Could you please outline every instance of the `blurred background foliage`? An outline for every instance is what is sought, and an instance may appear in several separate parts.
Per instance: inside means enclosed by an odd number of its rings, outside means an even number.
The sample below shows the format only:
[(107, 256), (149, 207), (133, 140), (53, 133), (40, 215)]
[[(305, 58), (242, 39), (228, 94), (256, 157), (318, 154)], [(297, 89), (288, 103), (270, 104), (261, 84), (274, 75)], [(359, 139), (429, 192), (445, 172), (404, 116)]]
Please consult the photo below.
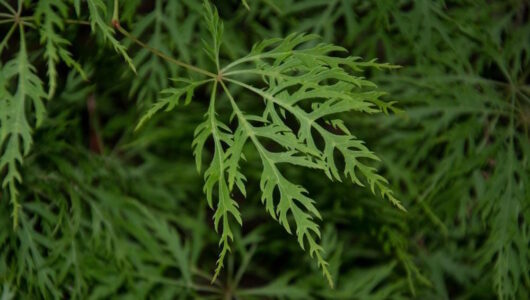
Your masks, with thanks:
[[(401, 212), (364, 189), (346, 184), (330, 183), (323, 175), (294, 168), (287, 170), (289, 176), (305, 183), (323, 216), (322, 241), (336, 286), (330, 290), (313, 261), (277, 223), (271, 222), (259, 202), (259, 169), (251, 152), (247, 158), (248, 194), (241, 208), (245, 226), (233, 228), (236, 238), (221, 277), (210, 285), (218, 249), (211, 211), (204, 200), (202, 176), (195, 169), (191, 148), (193, 132), (208, 107), (208, 90), (197, 90), (195, 101), (172, 112), (159, 115), (137, 132), (132, 132), (142, 112), (156, 100), (159, 91), (171, 84), (170, 77), (191, 75), (123, 38), (137, 71), (136, 75), (105, 41), (100, 32), (93, 36), (88, 25), (66, 23), (60, 34), (72, 44), (68, 49), (87, 77), (59, 62), (56, 95), (46, 102), (47, 118), (34, 132), (32, 149), (21, 168), (19, 229), (12, 230), (11, 208), (5, 186), (0, 200), (0, 299), (414, 299), (530, 299), (530, 139), (530, 86), (529, 81), (530, 41), (529, 2), (522, 0), (413, 1), (309, 0), (247, 0), (249, 10), (239, 1), (214, 1), (225, 24), (224, 44), (221, 49), (225, 63), (245, 55), (255, 42), (296, 32), (315, 33), (361, 57), (399, 65), (402, 69), (369, 72), (365, 75), (387, 93), (386, 100), (397, 101), (402, 112), (373, 116), (351, 113), (341, 117), (382, 159), (379, 168), (409, 212)], [(201, 46), (206, 29), (201, 18), (202, 3), (191, 0), (120, 1), (121, 25), (152, 47), (206, 69), (213, 69)], [(40, 78), (46, 81), (46, 66), (39, 31), (27, 25), (26, 35), (29, 58)], [(2, 67), (19, 49), (20, 40), (12, 36), (1, 54)], [(68, 2), (63, 18), (88, 20), (86, 7), (76, 16), (75, 1)], [(24, 1), (23, 14), (31, 25), (37, 1)], [(11, 24), (0, 21), (0, 37), (7, 37)], [(252, 107), (257, 98), (241, 97), (241, 106)], [(114, 1), (106, 1), (106, 20), (110, 22)], [(1, 3), (16, 6), (15, 0)], [(3, 4), (0, 13), (10, 12)]]

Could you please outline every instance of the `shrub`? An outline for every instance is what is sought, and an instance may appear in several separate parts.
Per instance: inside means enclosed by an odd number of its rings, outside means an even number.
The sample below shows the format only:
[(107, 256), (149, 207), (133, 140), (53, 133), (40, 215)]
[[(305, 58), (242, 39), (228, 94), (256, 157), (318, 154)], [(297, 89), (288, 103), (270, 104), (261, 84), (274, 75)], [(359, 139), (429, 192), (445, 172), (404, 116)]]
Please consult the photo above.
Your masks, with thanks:
[(66, 0), (14, 1), (0, 0), (0, 172), (3, 181), (0, 197), (0, 261), (1, 299), (79, 298), (230, 299), (436, 299), (475, 298), (524, 299), (530, 297), (529, 154), (530, 87), (527, 80), (530, 55), (528, 5), (525, 1), (462, 2), (424, 1), (289, 0), (196, 2), (191, 0), (169, 1)]

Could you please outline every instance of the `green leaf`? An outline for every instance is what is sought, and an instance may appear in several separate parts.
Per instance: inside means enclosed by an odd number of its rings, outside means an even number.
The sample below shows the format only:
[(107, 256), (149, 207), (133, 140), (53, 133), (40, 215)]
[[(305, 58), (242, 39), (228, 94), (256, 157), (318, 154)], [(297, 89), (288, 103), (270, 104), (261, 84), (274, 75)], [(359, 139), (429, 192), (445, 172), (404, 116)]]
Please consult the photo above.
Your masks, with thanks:
[[(23, 162), (23, 157), (29, 153), (32, 145), (32, 130), (30, 124), (26, 115), (26, 111), (29, 106), (33, 108), (36, 128), (41, 125), (45, 116), (46, 111), (42, 100), (46, 97), (41, 80), (36, 76), (34, 67), (30, 64), (26, 47), (24, 27), (20, 25), (20, 49), (16, 58), (10, 61), (1, 68), (0, 75), (0, 125), (0, 145), (2, 150), (0, 158), (0, 170), (8, 169), (2, 181), (2, 186), (9, 191), (9, 198), (13, 208), (13, 225), (16, 230), (18, 223), (18, 215), (20, 208), (20, 204), (18, 200), (18, 193), (17, 184), (22, 182), (22, 178), (18, 168)], [(17, 80), (16, 90), (13, 95), (6, 89), (15, 76)]]
[[(277, 110), (287, 111), (295, 117), (300, 127), (297, 136), (300, 142), (313, 151), (322, 162), (321, 167), (331, 179), (341, 180), (339, 169), (335, 160), (336, 151), (340, 152), (345, 163), (344, 175), (362, 187), (365, 179), (373, 193), (378, 192), (401, 210), (405, 209), (393, 195), (386, 180), (364, 161), (376, 161), (380, 160), (361, 142), (346, 129), (340, 134), (331, 131), (325, 124), (342, 124), (341, 120), (328, 119), (342, 112), (356, 111), (371, 114), (388, 110), (385, 103), (379, 98), (385, 94), (374, 90), (375, 85), (360, 76), (354, 76), (348, 72), (361, 70), (367, 66), (353, 57), (341, 58), (330, 56), (332, 52), (343, 51), (342, 48), (322, 43), (310, 48), (303, 48), (303, 44), (313, 40), (317, 37), (300, 34), (294, 34), (283, 40), (275, 39), (262, 42), (254, 46), (249, 55), (230, 64), (222, 70), (228, 81), (245, 88), (263, 98), (267, 104), (263, 117), (287, 127)], [(269, 86), (264, 91), (230, 77), (244, 74), (261, 76)], [(249, 62), (255, 62), (257, 67), (231, 71), (228, 70)], [(314, 130), (324, 141), (324, 149), (320, 150), (315, 141)], [(371, 67), (387, 67), (372, 62)], [(310, 111), (303, 110), (303, 106), (310, 106)], [(358, 173), (364, 177), (359, 178)]]
[(205, 181), (204, 189), (209, 207), (213, 209), (213, 194), (215, 186), (217, 185), (217, 194), (218, 200), (214, 216), (214, 226), (216, 231), (219, 231), (219, 225), (222, 220), (221, 237), (219, 243), (221, 250), (212, 282), (217, 278), (224, 264), (224, 257), (230, 249), (229, 241), (233, 239), (233, 234), (230, 228), (229, 219), (230, 214), (242, 226), (242, 221), (237, 203), (231, 196), (228, 181), (226, 177), (226, 173), (229, 166), (226, 162), (227, 155), (223, 148), (223, 144), (230, 145), (234, 144), (233, 136), (227, 126), (216, 119), (215, 112), (215, 107), (217, 88), (217, 82), (215, 82), (212, 91), (209, 108), (206, 116), (206, 120), (197, 127), (195, 134), (195, 138), (193, 142), (194, 154), (197, 160), (197, 166), (200, 170), (201, 162), (202, 150), (207, 139), (211, 137), (214, 141), (215, 149), (210, 166), (206, 170), (204, 175)]
[(15, 292), (11, 290), (7, 282), (4, 282), (2, 289), (2, 292), (0, 296), (0, 300), (10, 300), (14, 299), (15, 295)]
[(208, 0), (203, 0), (204, 13), (203, 15), (209, 32), (211, 37), (211, 43), (204, 42), (204, 47), (206, 52), (209, 57), (216, 65), (218, 70), (219, 68), (220, 70), (219, 53), (222, 42), (222, 38), (224, 29), (222, 22), (220, 21), (218, 13), (216, 8), (211, 6)]
[(93, 32), (99, 31), (103, 36), (104, 40), (109, 41), (115, 51), (121, 55), (127, 63), (134, 73), (136, 73), (136, 69), (134, 65), (132, 60), (127, 53), (125, 46), (120, 43), (114, 36), (114, 29), (108, 25), (101, 13), (106, 14), (106, 7), (102, 0), (87, 0), (89, 10), (91, 27)]
[[(195, 12), (202, 9), (201, 3), (189, 2), (156, 0), (154, 9), (137, 20), (132, 26), (131, 34), (137, 38), (146, 40), (146, 44), (166, 54), (172, 54), (184, 61), (196, 59), (195, 54), (189, 46), (194, 37), (194, 29), (202, 19)], [(130, 95), (135, 96), (141, 104), (152, 104), (160, 91), (170, 85), (168, 78), (176, 77), (180, 70), (173, 64), (169, 64), (158, 56), (154, 55), (147, 49), (142, 48), (134, 55), (133, 62), (137, 69), (137, 75), (133, 79), (130, 89)], [(123, 42), (127, 46), (133, 41)], [(128, 1), (122, 4), (131, 3)]]
[[(378, 193), (400, 209), (405, 209), (393, 195), (386, 179), (367, 163), (379, 160), (363, 143), (349, 132), (340, 119), (331, 119), (342, 113), (353, 111), (370, 114), (387, 111), (389, 106), (380, 97), (385, 94), (375, 90), (375, 85), (357, 74), (368, 67), (385, 68), (390, 66), (373, 62), (361, 63), (358, 58), (333, 56), (333, 52), (345, 52), (343, 48), (328, 44), (309, 45), (318, 37), (313, 35), (293, 34), (284, 39), (272, 39), (256, 44), (248, 55), (229, 64), (220, 71), (221, 77), (215, 79), (206, 120), (196, 128), (193, 146), (198, 171), (202, 168), (203, 150), (208, 139), (212, 138), (214, 142), (213, 158), (205, 173), (204, 189), (209, 207), (214, 208), (214, 190), (216, 186), (218, 200), (215, 207), (214, 224), (217, 231), (222, 220), (221, 248), (214, 279), (219, 275), (225, 255), (230, 249), (229, 243), (233, 238), (228, 216), (234, 217), (238, 223), (242, 223), (237, 204), (231, 196), (235, 186), (246, 196), (245, 178), (240, 169), (240, 161), (244, 158), (243, 149), (247, 142), (253, 144), (259, 155), (263, 169), (260, 184), (262, 194), (261, 198), (267, 212), (284, 227), (287, 232), (292, 233), (290, 222), (294, 223), (298, 243), (302, 249), (308, 249), (310, 256), (315, 258), (330, 286), (334, 284), (323, 255), (324, 249), (316, 242), (321, 234), (315, 219), (321, 219), (320, 213), (305, 188), (292, 182), (282, 174), (279, 165), (285, 163), (308, 168), (321, 170), (331, 179), (341, 181), (339, 165), (335, 160), (336, 152), (341, 154), (345, 163), (343, 174), (362, 187), (366, 181), (373, 193)], [(246, 114), (241, 109), (225, 83), (230, 83), (243, 88), (263, 99), (265, 105), (261, 115)], [(219, 69), (219, 50), (222, 38), (222, 27), (217, 12), (205, 1), (205, 18), (212, 40), (212, 46), (207, 48), (210, 57)], [(235, 131), (216, 118), (217, 84), (222, 87), (230, 103), (237, 125)], [(163, 99), (154, 105), (142, 119), (141, 124), (165, 106), (170, 111), (185, 93), (190, 97), (195, 85), (189, 82), (182, 88), (171, 90), (174, 102)], [(235, 78), (241, 75), (259, 76), (266, 85), (266, 89), (260, 89)], [(276, 152), (269, 151), (264, 143), (265, 138), (274, 142), (283, 150)], [(299, 128), (295, 131), (287, 123), (287, 112), (293, 117)], [(315, 133), (323, 140), (323, 146), (318, 145)], [(336, 132), (336, 128), (343, 128), (342, 132)], [(279, 200), (274, 196), (278, 190)], [(248, 67), (249, 62), (256, 65)]]
[[(366, 181), (374, 193), (378, 190), (381, 195), (399, 208), (404, 209), (400, 203), (392, 194), (386, 180), (363, 161), (370, 160), (376, 161), (379, 159), (347, 130), (340, 134), (333, 132), (325, 126), (328, 117), (350, 111), (369, 113), (384, 111), (380, 97), (384, 94), (372, 90), (376, 86), (360, 76), (353, 76), (351, 72), (359, 71), (366, 67), (355, 58), (340, 58), (329, 55), (333, 52), (345, 50), (332, 45), (320, 44), (313, 47), (303, 47), (305, 43), (315, 40), (315, 36), (295, 34), (283, 39), (267, 40), (255, 45), (249, 55), (230, 64), (221, 71), (225, 81), (242, 87), (262, 98), (265, 102), (265, 108), (261, 116), (247, 116), (241, 112), (226, 86), (222, 84), (230, 100), (240, 128), (245, 128), (246, 136), (256, 147), (262, 160), (263, 170), (261, 177), (262, 200), (268, 212), (283, 225), (287, 231), (291, 232), (288, 216), (292, 214), (299, 243), (303, 250), (307, 241), (310, 255), (315, 257), (330, 285), (333, 285), (330, 273), (327, 269), (327, 263), (322, 256), (323, 249), (315, 242), (315, 236), (320, 238), (320, 230), (313, 219), (321, 216), (305, 189), (287, 180), (281, 173), (277, 165), (281, 163), (289, 163), (301, 166), (323, 170), (330, 179), (342, 180), (335, 159), (335, 152), (339, 151), (342, 155), (345, 163), (343, 174), (357, 184), (363, 186), (362, 180)], [(232, 78), (243, 74), (260, 76), (269, 87), (261, 89)], [(272, 139), (284, 148), (285, 152), (273, 153), (267, 150), (260, 141), (260, 138)], [(295, 133), (287, 124), (286, 112), (293, 116), (300, 128)], [(246, 64), (253, 61), (257, 67), (229, 71)], [(314, 130), (324, 142), (323, 150), (318, 146), (314, 134)], [(250, 120), (260, 120), (263, 125), (257, 127), (251, 124)], [(279, 192), (280, 198), (277, 203), (274, 194), (275, 189)], [(331, 120), (332, 124), (341, 124), (340, 120)], [(359, 179), (358, 172), (364, 177)], [(309, 112), (302, 107), (309, 107)], [(373, 64), (378, 67), (386, 66)]]
[(86, 80), (86, 75), (79, 64), (73, 60), (71, 53), (66, 48), (71, 43), (61, 36), (57, 29), (63, 31), (65, 26), (63, 19), (67, 17), (68, 5), (61, 0), (44, 0), (38, 2), (35, 12), (35, 18), (37, 23), (40, 27), (41, 42), (45, 45), (44, 57), (46, 58), (48, 67), (47, 71), (49, 80), (48, 89), (48, 99), (53, 96), (57, 87), (57, 63), (61, 60), (65, 62), (67, 66), (75, 68)]
[(184, 85), (180, 87), (166, 88), (159, 93), (164, 97), (160, 97), (158, 101), (144, 114), (138, 123), (135, 129), (136, 130), (142, 127), (145, 122), (158, 112), (163, 109), (167, 112), (173, 110), (182, 100), (185, 106), (191, 102), (194, 92), (197, 87), (203, 85), (211, 80), (196, 81), (192, 81), (188, 79), (182, 78), (177, 78), (172, 80), (178, 84)]

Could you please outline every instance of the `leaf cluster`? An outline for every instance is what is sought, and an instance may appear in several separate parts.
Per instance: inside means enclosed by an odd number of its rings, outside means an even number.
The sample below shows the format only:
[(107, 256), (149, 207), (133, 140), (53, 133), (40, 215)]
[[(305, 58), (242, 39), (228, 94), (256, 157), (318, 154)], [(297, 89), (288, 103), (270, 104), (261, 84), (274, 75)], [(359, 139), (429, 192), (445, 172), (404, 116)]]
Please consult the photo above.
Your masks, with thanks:
[(528, 299), (530, 287), (529, 216), (530, 183), (529, 98), (530, 27), (527, 1), (435, 1), (281, 0), (200, 2), (189, 0), (122, 1), (108, 0), (0, 0), (0, 269), (0, 299), (413, 299)]

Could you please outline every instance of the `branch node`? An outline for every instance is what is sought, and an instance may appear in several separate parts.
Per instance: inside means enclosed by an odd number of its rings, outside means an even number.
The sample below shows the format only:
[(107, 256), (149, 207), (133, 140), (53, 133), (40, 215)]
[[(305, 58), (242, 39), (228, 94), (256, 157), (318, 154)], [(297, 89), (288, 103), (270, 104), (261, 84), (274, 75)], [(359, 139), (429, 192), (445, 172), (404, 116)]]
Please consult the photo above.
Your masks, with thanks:
[(121, 26), (120, 25), (120, 23), (118, 19), (112, 19), (111, 24), (112, 22), (113, 29), (114, 27), (117, 31)]

